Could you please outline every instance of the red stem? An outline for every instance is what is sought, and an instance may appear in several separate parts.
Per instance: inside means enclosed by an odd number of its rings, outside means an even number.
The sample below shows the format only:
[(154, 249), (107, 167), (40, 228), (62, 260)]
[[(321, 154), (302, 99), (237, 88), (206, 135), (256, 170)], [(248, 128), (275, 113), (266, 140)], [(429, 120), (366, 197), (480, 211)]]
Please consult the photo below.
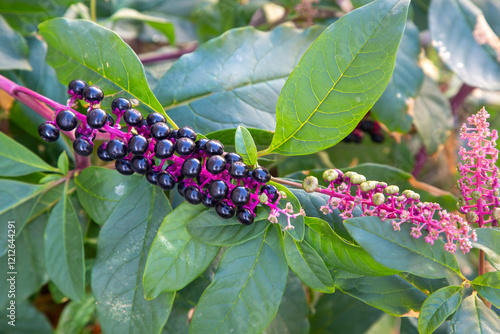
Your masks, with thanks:
[(459, 108), (463, 103), (468, 96), (475, 88), (464, 83), (461, 87), (457, 93), (450, 101), (453, 116), (454, 114), (455, 116)]
[(414, 177), (418, 177), (427, 159), (427, 155), (425, 147), (426, 146), (422, 146), (418, 153), (416, 154), (415, 159), (415, 164), (412, 174)]

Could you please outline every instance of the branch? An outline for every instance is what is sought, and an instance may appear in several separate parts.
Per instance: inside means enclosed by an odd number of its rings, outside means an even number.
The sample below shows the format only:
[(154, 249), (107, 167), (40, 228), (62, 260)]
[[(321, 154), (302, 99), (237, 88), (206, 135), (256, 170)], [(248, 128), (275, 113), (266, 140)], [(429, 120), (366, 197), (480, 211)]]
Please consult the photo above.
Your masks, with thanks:
[(182, 55), (193, 52), (199, 46), (195, 44), (196, 45), (189, 46), (185, 48), (180, 49), (173, 52), (167, 52), (159, 54), (139, 56), (140, 61), (144, 64), (147, 64), (162, 61), (180, 58)]
[(453, 116), (454, 114), (455, 116), (459, 108), (463, 103), (468, 96), (475, 88), (464, 83), (454, 97), (450, 99), (450, 102)]

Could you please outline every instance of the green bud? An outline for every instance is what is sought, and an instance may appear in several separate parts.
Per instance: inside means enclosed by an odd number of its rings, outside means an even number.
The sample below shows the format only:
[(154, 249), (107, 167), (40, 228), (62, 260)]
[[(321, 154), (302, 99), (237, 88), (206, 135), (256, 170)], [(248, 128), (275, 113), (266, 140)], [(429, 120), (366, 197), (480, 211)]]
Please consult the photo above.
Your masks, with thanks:
[(385, 200), (385, 196), (381, 193), (377, 193), (373, 195), (373, 202), (375, 205), (379, 205), (383, 204)]
[(324, 180), (330, 182), (335, 181), (338, 177), (339, 176), (337, 171), (333, 169), (329, 169), (324, 171), (322, 176)]
[(471, 197), (475, 200), (479, 200), (481, 197), (481, 192), (477, 190), (476, 190), (471, 193)]
[(364, 192), (368, 192), (376, 188), (376, 183), (372, 181), (367, 181), (369, 182), (364, 182), (360, 184), (360, 189)]
[(473, 211), (469, 211), (466, 215), (466, 220), (470, 223), (475, 223), (478, 219), (478, 218), (477, 214)]
[(259, 197), (259, 201), (262, 205), (263, 204), (267, 203), (268, 199), (268, 196), (264, 193), (262, 193)]
[(500, 221), (500, 208), (496, 207), (498, 208), (496, 208), (492, 211), (492, 215), (493, 219), (497, 220), (495, 221)]
[(358, 174), (355, 172), (349, 171), (345, 173), (345, 177), (350, 179), (352, 181), (353, 176)]
[(303, 181), (302, 187), (306, 192), (311, 193), (315, 191), (318, 187), (318, 180), (316, 177), (312, 176), (307, 176)]
[(351, 181), (352, 184), (360, 184), (364, 182), (366, 182), (366, 177), (363, 175), (357, 174), (352, 176)]
[(394, 185), (390, 185), (385, 188), (385, 192), (390, 195), (393, 195), (398, 193), (399, 191), (399, 187)]

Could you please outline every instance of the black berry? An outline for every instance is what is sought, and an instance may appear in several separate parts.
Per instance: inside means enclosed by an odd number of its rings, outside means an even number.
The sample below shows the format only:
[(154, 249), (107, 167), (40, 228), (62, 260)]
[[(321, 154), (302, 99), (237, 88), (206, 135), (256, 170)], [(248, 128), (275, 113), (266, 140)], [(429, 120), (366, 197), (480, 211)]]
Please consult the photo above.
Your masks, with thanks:
[(194, 151), (195, 145), (193, 141), (191, 139), (183, 137), (179, 139), (175, 142), (174, 147), (175, 151), (180, 155), (186, 156), (192, 154)]
[(203, 150), (203, 146), (208, 142), (208, 139), (204, 138), (201, 138), (195, 142), (195, 149), (196, 153), (198, 153)]
[(177, 138), (189, 138), (193, 141), (195, 141), (197, 137), (197, 133), (190, 127), (182, 127), (177, 130)]
[(143, 155), (148, 149), (149, 145), (148, 141), (144, 136), (140, 135), (135, 135), (130, 138), (130, 139), (128, 143), (128, 151), (135, 155)]
[(138, 110), (132, 109), (127, 109), (124, 114), (123, 117), (126, 124), (130, 126), (139, 126), (143, 121), (143, 115)]
[(269, 182), (271, 178), (271, 176), (268, 170), (262, 167), (256, 167), (252, 172), (252, 179), (257, 182), (262, 184), (265, 183)]
[(59, 129), (54, 125), (50, 123), (42, 123), (38, 128), (38, 132), (40, 136), (44, 141), (48, 142), (52, 142), (56, 141), (59, 137)]
[(177, 139), (177, 133), (178, 129), (172, 129), (170, 133), (169, 138), (176, 139)]
[(159, 113), (152, 113), (148, 115), (146, 119), (147, 122), (147, 126), (150, 127), (154, 124), (155, 124), (159, 122), (166, 123), (166, 120), (164, 116)]
[(102, 144), (98, 147), (97, 151), (97, 155), (99, 159), (103, 161), (108, 162), (113, 160), (108, 154), (106, 149), (104, 149), (104, 144)]
[(222, 180), (213, 180), (209, 185), (209, 193), (211, 197), (215, 200), (221, 200), (226, 198), (228, 194), (229, 190), (229, 188), (227, 184)]
[(248, 203), (250, 199), (250, 193), (249, 189), (243, 186), (237, 186), (232, 190), (231, 195), (231, 201), (237, 206), (242, 206)]
[(193, 205), (196, 205), (201, 203), (202, 199), (202, 194), (198, 187), (194, 186), (190, 186), (185, 188), (184, 192), (184, 196), (187, 202)]
[(224, 152), (224, 147), (220, 141), (216, 140), (210, 140), (204, 145), (203, 150), (204, 152), (210, 155), (222, 155)]
[(278, 199), (279, 193), (278, 194), (278, 190), (275, 186), (268, 184), (267, 184), (263, 186), (260, 191), (261, 195), (265, 191), (269, 200), (272, 202), (273, 202)]
[(363, 131), (368, 133), (372, 133), (374, 129), (375, 125), (374, 121), (370, 120), (363, 120), (365, 121), (361, 121), (359, 125), (359, 129)]
[(132, 169), (130, 161), (124, 159), (120, 159), (115, 161), (115, 167), (117, 171), (121, 174), (126, 175), (131, 175), (135, 172)]
[(158, 172), (151, 169), (146, 173), (146, 178), (148, 181), (149, 182), (154, 185), (157, 185), (157, 182)]
[(106, 150), (110, 158), (115, 159), (121, 159), (125, 157), (127, 153), (127, 148), (126, 144), (122, 141), (117, 139), (114, 139), (109, 142), (106, 147)]
[(166, 123), (161, 122), (157, 122), (151, 126), (150, 131), (152, 137), (157, 140), (160, 140), (168, 138), (170, 133), (170, 129)]
[(227, 163), (227, 164), (231, 164), (231, 163), (239, 161), (243, 161), (242, 157), (239, 154), (232, 152), (225, 154), (224, 157)]
[(70, 94), (75, 96), (79, 99), (83, 98), (83, 92), (84, 90), (88, 85), (85, 81), (81, 80), (72, 80), (68, 85), (68, 94)]
[(178, 193), (182, 196), (184, 197), (184, 192), (186, 188), (186, 183), (184, 182), (179, 182), (177, 186)]
[(242, 179), (246, 177), (248, 175), (249, 171), (247, 165), (240, 161), (232, 162), (228, 169), (229, 173), (230, 176), (235, 179)]
[(73, 143), (73, 147), (76, 153), (82, 156), (89, 156), (93, 151), (93, 144), (90, 143), (87, 139), (83, 138), (77, 138)]
[(155, 146), (155, 153), (156, 157), (160, 159), (164, 159), (168, 158), (172, 156), (174, 152), (174, 144), (168, 139), (165, 139), (158, 141)]
[(95, 108), (90, 111), (87, 115), (87, 123), (91, 128), (95, 129), (99, 129), (103, 127), (108, 121), (108, 115), (104, 110), (99, 108)]
[(206, 163), (206, 167), (207, 171), (215, 175), (218, 174), (222, 173), (226, 168), (227, 164), (226, 160), (221, 156), (217, 155), (218, 156), (212, 156), (208, 159)]
[(217, 203), (217, 201), (209, 196), (209, 194), (205, 193), (204, 193), (202, 197), (202, 204), (207, 207), (215, 207), (215, 206)]
[(236, 217), (238, 221), (239, 222), (244, 225), (251, 225), (254, 221), (255, 216), (254, 215), (249, 209), (241, 208), (239, 209), (238, 209), (236, 213)]
[(384, 135), (380, 133), (375, 133), (370, 135), (372, 141), (376, 143), (382, 143), (385, 139)]
[(193, 178), (197, 177), (200, 173), (202, 168), (201, 163), (198, 159), (194, 158), (189, 158), (184, 161), (181, 168), (182, 175), (183, 175), (188, 178)]
[(131, 102), (127, 99), (122, 97), (118, 97), (113, 100), (111, 104), (111, 110), (114, 112), (123, 112), (128, 109), (132, 108), (132, 106)]
[(220, 217), (225, 219), (229, 219), (234, 216), (235, 210), (234, 206), (227, 204), (229, 203), (224, 202), (220, 201), (222, 202), (218, 202), (215, 207), (216, 212)]
[(78, 123), (78, 119), (76, 115), (71, 111), (67, 110), (62, 110), (60, 111), (59, 111), (56, 117), (56, 123), (59, 128), (60, 129), (64, 131), (71, 131), (76, 128), (76, 127)]
[(159, 173), (157, 178), (158, 186), (163, 190), (170, 190), (174, 188), (175, 186), (176, 181), (175, 177), (170, 174), (169, 172), (165, 171)]
[(131, 159), (130, 163), (133, 171), (139, 174), (145, 174), (149, 171), (150, 167), (150, 163), (149, 162), (145, 157), (141, 156), (135, 156)]
[(104, 97), (103, 91), (98, 87), (96, 86), (87, 86), (83, 91), (83, 97), (87, 102), (92, 103), (97, 103), (102, 101)]

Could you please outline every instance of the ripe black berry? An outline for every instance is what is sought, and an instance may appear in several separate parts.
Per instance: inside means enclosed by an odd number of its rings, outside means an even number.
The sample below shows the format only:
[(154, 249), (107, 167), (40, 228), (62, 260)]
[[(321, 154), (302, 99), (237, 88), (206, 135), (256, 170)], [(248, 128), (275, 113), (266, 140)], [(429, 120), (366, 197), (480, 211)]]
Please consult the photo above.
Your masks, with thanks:
[(222, 201), (217, 203), (215, 208), (216, 212), (220, 217), (225, 219), (229, 219), (234, 216), (235, 210), (234, 206), (227, 204), (229, 203), (223, 202)]
[(126, 175), (131, 175), (135, 172), (132, 169), (130, 161), (124, 159), (120, 159), (115, 161), (115, 167), (117, 171), (121, 174)]
[(139, 174), (146, 174), (150, 168), (150, 164), (148, 160), (145, 157), (141, 156), (135, 156), (132, 158), (130, 163), (133, 171)]
[(228, 169), (230, 176), (235, 179), (242, 179), (246, 177), (248, 175), (249, 171), (247, 165), (240, 161), (232, 162)]
[(231, 163), (239, 161), (243, 161), (242, 157), (239, 154), (232, 152), (225, 154), (224, 157), (227, 163), (227, 164), (231, 164)]
[(243, 186), (237, 186), (232, 190), (231, 195), (231, 201), (237, 206), (242, 206), (248, 203), (250, 199), (250, 193), (249, 189)]
[(172, 129), (170, 133), (169, 138), (176, 139), (177, 139), (177, 133), (178, 129)]
[(252, 172), (252, 179), (257, 182), (260, 183), (266, 183), (270, 181), (271, 177), (271, 176), (268, 170), (262, 167), (256, 167)]
[(165, 139), (158, 141), (155, 146), (155, 153), (156, 157), (160, 159), (164, 159), (168, 158), (172, 156), (174, 152), (174, 144), (168, 139)]
[(192, 154), (194, 151), (195, 145), (193, 141), (191, 139), (182, 137), (175, 142), (174, 147), (175, 151), (180, 155), (186, 156)]
[(148, 115), (146, 119), (147, 121), (147, 126), (150, 127), (154, 124), (159, 122), (166, 123), (166, 120), (164, 116), (159, 113), (152, 113)]
[(184, 182), (179, 182), (177, 186), (178, 193), (182, 196), (184, 197), (184, 192), (186, 188), (186, 183)]
[(159, 173), (157, 178), (158, 186), (163, 190), (170, 190), (174, 188), (176, 180), (175, 179), (168, 171), (164, 171)]
[(88, 156), (92, 154), (93, 148), (93, 144), (90, 143), (87, 139), (83, 138), (77, 138), (73, 143), (73, 147), (76, 153), (82, 156)]
[(361, 121), (359, 125), (359, 129), (363, 131), (368, 133), (372, 133), (374, 129), (375, 125), (373, 121), (371, 120), (363, 120), (365, 121)]
[(97, 103), (102, 101), (104, 97), (103, 91), (98, 87), (96, 86), (87, 86), (83, 91), (83, 97), (87, 102), (92, 103)]
[(195, 152), (198, 153), (203, 150), (203, 146), (208, 142), (208, 139), (205, 138), (201, 138), (195, 142)]
[(106, 150), (110, 158), (115, 159), (121, 159), (125, 157), (127, 153), (127, 148), (126, 144), (122, 141), (117, 139), (114, 139), (109, 142), (106, 147)]
[(99, 108), (95, 108), (90, 111), (87, 115), (87, 123), (91, 128), (95, 129), (99, 129), (103, 127), (108, 121), (108, 115), (104, 110)]
[(190, 186), (185, 188), (184, 192), (184, 196), (187, 202), (193, 205), (197, 205), (201, 203), (202, 199), (202, 194), (198, 187), (194, 186)]
[(123, 117), (126, 124), (130, 126), (138, 126), (142, 123), (143, 119), (143, 114), (138, 111), (134, 109), (127, 109), (124, 114)]
[(197, 177), (200, 173), (202, 168), (201, 163), (198, 159), (194, 158), (189, 158), (184, 161), (182, 165), (181, 170), (182, 175), (183, 175), (188, 178), (193, 178)]
[(150, 131), (151, 135), (154, 139), (159, 140), (168, 138), (170, 133), (170, 129), (166, 123), (161, 122), (157, 122), (151, 126)]
[(239, 209), (238, 209), (236, 213), (236, 217), (238, 221), (239, 222), (244, 225), (251, 225), (254, 221), (255, 216), (254, 215), (249, 209), (241, 208)]
[(210, 140), (204, 145), (203, 150), (204, 152), (210, 155), (222, 155), (224, 152), (224, 147), (220, 141), (216, 140)]
[(130, 139), (128, 143), (128, 151), (135, 155), (143, 155), (147, 150), (149, 146), (148, 140), (143, 136), (141, 135), (135, 135), (130, 138)]
[(207, 171), (215, 175), (223, 172), (226, 168), (227, 164), (225, 159), (221, 156), (217, 155), (218, 156), (212, 156), (208, 159), (206, 163), (206, 167)]
[(62, 110), (60, 111), (59, 111), (56, 117), (56, 123), (59, 128), (60, 129), (64, 131), (71, 131), (76, 128), (76, 127), (78, 123), (78, 119), (76, 115), (71, 111), (67, 110)]
[(104, 144), (102, 144), (98, 147), (97, 152), (98, 158), (103, 161), (108, 162), (113, 160), (108, 154), (106, 149), (104, 149)]
[(111, 110), (114, 112), (123, 112), (128, 109), (132, 108), (132, 106), (131, 102), (127, 99), (122, 97), (118, 97), (113, 100), (111, 104)]
[(278, 195), (279, 196), (277, 188), (275, 186), (268, 184), (267, 184), (263, 186), (260, 191), (261, 195), (265, 191), (269, 200), (269, 201), (273, 202), (278, 199)]
[(215, 207), (215, 206), (217, 203), (217, 201), (209, 196), (207, 193), (204, 193), (202, 197), (202, 204), (207, 207)]
[(52, 142), (56, 141), (59, 137), (59, 129), (54, 125), (50, 123), (42, 123), (38, 128), (38, 132), (40, 136), (44, 141), (48, 142)]
[(379, 133), (375, 133), (370, 135), (372, 141), (376, 143), (381, 143), (383, 142), (385, 138), (383, 134)]
[(148, 181), (149, 182), (154, 185), (157, 185), (157, 182), (158, 172), (151, 169), (146, 173), (146, 178)]
[(190, 127), (181, 127), (183, 128), (179, 128), (177, 132), (177, 138), (189, 138), (194, 141), (195, 141), (197, 137), (197, 133)]
[(222, 180), (213, 180), (209, 185), (209, 193), (211, 197), (215, 200), (221, 200), (226, 198), (228, 194), (229, 190), (229, 188), (227, 184)]
[(108, 112), (107, 115), (107, 120), (105, 125), (107, 125), (111, 127), (114, 126), (115, 122), (115, 120), (112, 115), (111, 116)]
[(83, 92), (84, 90), (88, 85), (85, 81), (81, 80), (72, 80), (68, 85), (68, 94), (76, 96), (79, 99), (83, 98)]

